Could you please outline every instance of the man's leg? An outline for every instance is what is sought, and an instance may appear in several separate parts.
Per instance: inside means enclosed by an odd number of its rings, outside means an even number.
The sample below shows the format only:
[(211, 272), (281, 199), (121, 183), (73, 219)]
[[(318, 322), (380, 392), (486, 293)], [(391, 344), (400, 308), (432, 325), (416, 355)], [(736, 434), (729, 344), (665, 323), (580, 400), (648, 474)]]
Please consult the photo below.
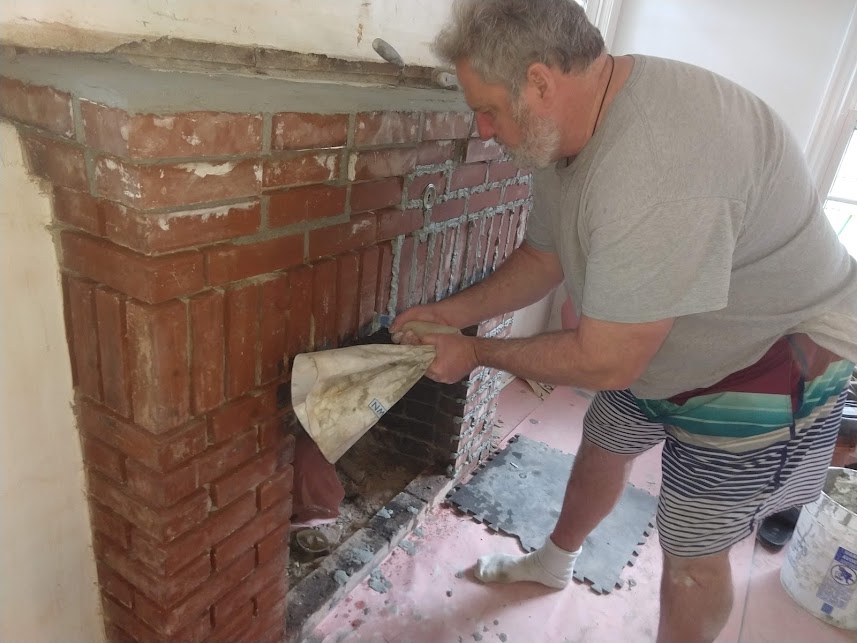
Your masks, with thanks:
[(539, 550), (523, 556), (513, 556), (501, 554), (480, 557), (474, 575), (483, 582), (505, 582), (532, 581), (556, 588), (563, 588), (571, 581), (574, 564), (585, 538), (612, 509), (618, 500), (626, 483), (635, 457), (663, 439), (663, 426), (649, 422), (642, 416), (631, 393), (624, 391), (608, 391), (598, 393), (584, 420), (584, 435), (566, 489), (560, 515), (551, 536)]
[(538, 551), (522, 556), (500, 554), (480, 557), (475, 572), (477, 578), (485, 582), (506, 582), (533, 581), (557, 588), (565, 587), (571, 579), (574, 562), (586, 536), (611, 510), (618, 500), (626, 483), (635, 456), (614, 454), (593, 444), (584, 438), (581, 443), (565, 493), (561, 512), (550, 539), (554, 547), (549, 543)]
[(729, 554), (728, 550), (713, 555), (694, 558), (677, 557), (664, 552), (664, 559), (660, 598), (661, 603), (658, 636), (658, 643), (678, 643), (690, 641), (701, 643), (713, 641), (725, 625), (731, 610), (733, 599), (733, 590)]

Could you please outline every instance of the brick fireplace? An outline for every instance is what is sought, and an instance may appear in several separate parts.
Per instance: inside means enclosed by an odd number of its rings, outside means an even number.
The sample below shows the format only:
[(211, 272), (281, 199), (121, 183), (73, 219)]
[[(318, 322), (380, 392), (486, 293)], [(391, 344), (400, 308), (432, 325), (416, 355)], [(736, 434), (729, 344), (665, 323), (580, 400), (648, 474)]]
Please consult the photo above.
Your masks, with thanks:
[[(0, 117), (16, 123), (31, 172), (44, 180), (54, 205), (53, 233), (60, 258), (69, 349), (105, 623), (110, 640), (284, 640), (288, 600), (287, 562), (295, 423), (289, 397), (290, 360), (296, 353), (340, 346), (377, 329), (376, 316), (444, 297), (490, 273), (520, 241), (528, 207), (529, 177), (503, 158), (500, 148), (472, 136), (471, 116), (458, 93), (441, 90), (342, 85), (233, 74), (158, 71), (113, 60), (26, 54), (5, 62), (0, 85)], [(439, 478), (458, 481), (484, 459), (490, 440), (499, 373), (481, 368), (460, 384), (442, 387), (424, 379), (379, 427), (402, 453), (427, 455)], [(477, 332), (501, 336), (509, 332), (511, 316), (482, 323)], [(436, 188), (436, 199), (423, 199), (429, 183)]]

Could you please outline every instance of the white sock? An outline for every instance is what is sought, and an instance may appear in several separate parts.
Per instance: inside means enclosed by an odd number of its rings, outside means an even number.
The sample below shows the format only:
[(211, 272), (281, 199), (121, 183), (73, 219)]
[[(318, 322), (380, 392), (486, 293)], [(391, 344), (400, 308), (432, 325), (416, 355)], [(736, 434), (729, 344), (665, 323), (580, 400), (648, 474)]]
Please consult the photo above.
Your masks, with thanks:
[(557, 589), (565, 588), (572, 578), (574, 564), (582, 549), (572, 552), (559, 548), (549, 537), (541, 548), (526, 555), (518, 556), (499, 554), (480, 557), (477, 562), (475, 576), (483, 582), (509, 583), (523, 581), (532, 581)]

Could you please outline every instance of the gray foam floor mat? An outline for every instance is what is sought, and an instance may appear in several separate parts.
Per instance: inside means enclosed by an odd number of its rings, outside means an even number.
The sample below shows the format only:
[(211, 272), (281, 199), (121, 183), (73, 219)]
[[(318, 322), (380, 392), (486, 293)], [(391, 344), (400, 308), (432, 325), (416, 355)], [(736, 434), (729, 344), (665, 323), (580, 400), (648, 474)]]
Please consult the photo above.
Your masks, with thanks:
[[(575, 457), (524, 436), (514, 436), (507, 446), (482, 467), (466, 485), (456, 487), (448, 497), (452, 504), (494, 530), (516, 537), (525, 551), (532, 551), (540, 547), (553, 528), (559, 515), (566, 484)], [(639, 547), (652, 532), (658, 498), (629, 484), (614, 509), (586, 539), (582, 552), (575, 565), (574, 576), (577, 580), (589, 582), (594, 592), (607, 593), (621, 586), (620, 577), (624, 565), (633, 565)]]

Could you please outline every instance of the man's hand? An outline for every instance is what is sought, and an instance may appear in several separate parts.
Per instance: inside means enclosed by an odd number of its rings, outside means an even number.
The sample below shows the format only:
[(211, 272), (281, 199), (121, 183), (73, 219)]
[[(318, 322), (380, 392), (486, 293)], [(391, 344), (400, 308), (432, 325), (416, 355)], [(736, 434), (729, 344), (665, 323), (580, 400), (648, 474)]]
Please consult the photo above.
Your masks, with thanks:
[[(431, 304), (419, 305), (406, 310), (396, 316), (389, 330), (393, 334), (401, 332), (403, 325), (411, 321), (422, 321), (447, 326), (457, 327), (446, 310), (442, 302)], [(401, 343), (419, 343), (417, 342), (403, 342)]]
[(401, 344), (422, 345), (431, 345), (435, 347), (436, 355), (426, 374), (431, 379), (437, 382), (448, 384), (457, 382), (468, 376), (479, 365), (476, 357), (475, 338), (458, 334), (428, 334), (421, 337), (410, 331), (404, 331), (401, 340)]

